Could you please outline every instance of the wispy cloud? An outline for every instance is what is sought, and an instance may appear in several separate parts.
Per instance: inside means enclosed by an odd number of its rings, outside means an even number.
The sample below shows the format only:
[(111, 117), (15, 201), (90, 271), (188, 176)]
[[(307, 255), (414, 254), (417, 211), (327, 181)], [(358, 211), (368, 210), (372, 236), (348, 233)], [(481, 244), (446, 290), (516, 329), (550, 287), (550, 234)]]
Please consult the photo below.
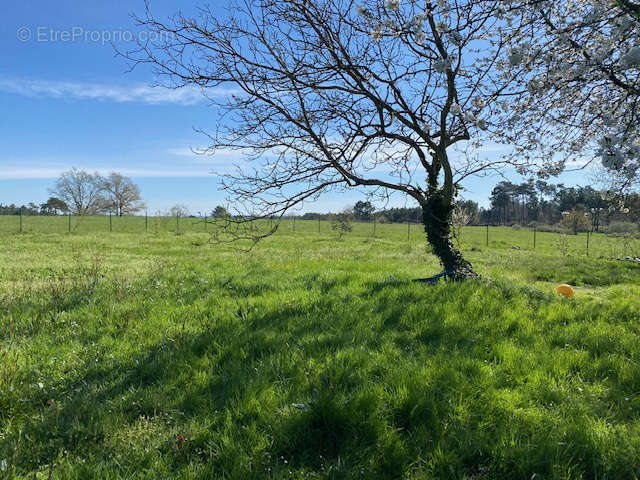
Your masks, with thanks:
[[(201, 90), (195, 87), (186, 87), (175, 89), (158, 86), (151, 86), (142, 84), (124, 85), (101, 83), (90, 83), (4, 78), (0, 78), (0, 92), (10, 93), (30, 97), (42, 97), (66, 99), (95, 100), (122, 102), (135, 102), (151, 104), (160, 104), (167, 103), (171, 104), (192, 105), (207, 99)], [(208, 89), (207, 96), (225, 95), (231, 93), (231, 90), (219, 89), (214, 90)]]
[[(194, 168), (175, 170), (176, 169), (140, 168), (131, 169), (113, 168), (92, 168), (84, 167), (81, 169), (93, 172), (97, 172), (105, 176), (113, 170), (128, 176), (140, 178), (176, 178), (180, 177), (191, 178), (201, 177), (211, 175), (211, 171), (206, 168)], [(0, 180), (23, 180), (46, 179), (53, 179), (58, 177), (65, 171), (69, 170), (69, 168), (40, 167), (35, 166), (23, 168), (0, 167)]]
[(0, 180), (11, 180), (34, 179), (45, 179), (58, 177), (63, 170), (54, 168), (45, 167), (23, 168), (0, 167)]
[(212, 153), (201, 153), (206, 151), (207, 147), (186, 147), (182, 148), (172, 148), (166, 151), (169, 155), (190, 158), (194, 164), (219, 165), (222, 163), (230, 164), (230, 162), (233, 164), (245, 163), (247, 158), (246, 153), (239, 149), (219, 149)]

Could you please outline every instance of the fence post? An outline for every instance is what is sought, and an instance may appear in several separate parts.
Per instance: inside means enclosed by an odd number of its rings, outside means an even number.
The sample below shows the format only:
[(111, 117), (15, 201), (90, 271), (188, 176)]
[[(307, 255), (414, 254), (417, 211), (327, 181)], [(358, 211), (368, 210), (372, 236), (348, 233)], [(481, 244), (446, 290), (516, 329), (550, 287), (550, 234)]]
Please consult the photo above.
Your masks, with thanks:
[(148, 231), (148, 213), (149, 212), (145, 211), (145, 233), (149, 232)]
[(536, 248), (536, 237), (537, 229), (538, 228), (534, 227), (534, 232), (533, 245), (534, 251)]
[(488, 248), (489, 244), (489, 226), (487, 223), (486, 228), (486, 245)]
[(590, 233), (588, 230), (587, 234), (586, 249), (586, 256), (589, 256), (589, 247)]
[(205, 213), (204, 218), (204, 230), (207, 231), (207, 216)]
[(110, 210), (109, 215), (109, 231), (111, 234), (112, 230), (112, 213)]
[(23, 209), (21, 206), (20, 209), (19, 213), (20, 219), (20, 223), (19, 232), (22, 233), (23, 231)]

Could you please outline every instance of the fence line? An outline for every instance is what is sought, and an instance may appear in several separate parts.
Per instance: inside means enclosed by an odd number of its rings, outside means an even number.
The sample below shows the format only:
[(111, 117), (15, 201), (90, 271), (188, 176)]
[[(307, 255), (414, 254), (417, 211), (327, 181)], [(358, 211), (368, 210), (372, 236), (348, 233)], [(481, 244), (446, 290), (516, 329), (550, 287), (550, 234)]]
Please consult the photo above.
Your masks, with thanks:
[[(640, 256), (640, 238), (614, 237), (598, 233), (587, 232), (575, 235), (541, 231), (536, 228), (528, 229), (489, 225), (464, 226), (459, 241), (462, 248), (522, 249), (536, 251), (555, 251), (563, 255), (603, 256), (608, 257)], [(117, 233), (149, 233), (153, 234), (170, 233), (179, 235), (192, 232), (207, 232), (212, 219), (207, 217), (188, 217), (128, 216), (75, 216), (70, 214), (61, 216), (24, 215), (22, 210), (19, 215), (0, 215), (0, 234), (16, 234), (30, 233), (53, 234), (60, 233), (79, 234), (104, 232)], [(353, 228), (349, 236), (412, 242), (424, 241), (424, 230), (419, 222), (407, 221), (404, 237), (401, 232), (404, 223), (381, 223), (373, 219), (367, 222), (357, 221), (350, 222)], [(331, 220), (308, 220), (292, 217), (282, 219), (276, 235), (288, 234), (305, 235), (331, 235), (335, 233), (331, 228)]]

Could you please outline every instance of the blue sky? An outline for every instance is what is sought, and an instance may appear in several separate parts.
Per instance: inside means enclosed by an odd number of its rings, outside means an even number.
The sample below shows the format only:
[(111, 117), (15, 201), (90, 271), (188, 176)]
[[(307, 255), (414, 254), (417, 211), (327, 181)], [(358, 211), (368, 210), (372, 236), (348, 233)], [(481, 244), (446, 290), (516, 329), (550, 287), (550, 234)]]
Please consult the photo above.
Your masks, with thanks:
[[(151, 87), (154, 79), (150, 70), (142, 68), (129, 72), (125, 60), (116, 56), (108, 38), (126, 37), (132, 29), (130, 14), (142, 12), (143, 0), (114, 0), (108, 1), (35, 0), (28, 2), (5, 2), (0, 30), (0, 187), (0, 203), (43, 202), (48, 196), (48, 189), (60, 173), (73, 167), (102, 172), (119, 171), (132, 177), (140, 186), (150, 212), (167, 209), (177, 203), (185, 204), (193, 213), (208, 211), (216, 205), (225, 203), (224, 194), (219, 191), (217, 178), (211, 171), (225, 171), (239, 158), (237, 154), (223, 152), (213, 157), (195, 156), (190, 149), (206, 145), (206, 139), (193, 129), (214, 130), (217, 116), (195, 90), (175, 91)], [(314, 204), (305, 204), (304, 211), (337, 211), (365, 197), (362, 192), (355, 191), (339, 195), (327, 195)], [(500, 178), (470, 178), (465, 184), (465, 197), (486, 205), (491, 188)], [(200, 2), (177, 2), (153, 0), (151, 4), (157, 18), (166, 16), (181, 8), (187, 12)], [(568, 184), (587, 184), (589, 175), (585, 172), (563, 174), (558, 180)], [(412, 205), (411, 201), (398, 196), (391, 202), (397, 206)], [(495, 149), (489, 148), (480, 154), (486, 156), (498, 155)], [(516, 175), (507, 171), (507, 176), (516, 182), (522, 180)]]

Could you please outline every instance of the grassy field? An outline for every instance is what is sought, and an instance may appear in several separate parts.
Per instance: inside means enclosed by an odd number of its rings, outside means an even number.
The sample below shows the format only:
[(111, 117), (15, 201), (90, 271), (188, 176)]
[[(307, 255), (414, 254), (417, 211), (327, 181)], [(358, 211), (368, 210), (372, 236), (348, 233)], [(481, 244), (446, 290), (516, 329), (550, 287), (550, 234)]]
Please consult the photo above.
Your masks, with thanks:
[[(615, 237), (598, 234), (563, 235), (558, 233), (538, 232), (525, 228), (471, 226), (462, 228), (459, 241), (462, 247), (468, 249), (511, 249), (515, 248), (558, 255), (593, 256), (600, 258), (622, 258), (626, 256), (640, 256), (640, 238), (623, 236)], [(136, 216), (117, 217), (99, 216), (82, 217), (50, 216), (18, 216), (0, 216), (0, 236), (22, 233), (41, 234), (99, 234), (124, 233), (149, 235), (196, 233), (210, 233), (214, 226), (200, 218), (152, 217)], [(389, 240), (395, 242), (422, 243), (424, 238), (423, 227), (419, 224), (384, 224), (368, 222), (351, 222), (353, 230), (348, 236), (357, 238)], [(280, 223), (279, 234), (298, 236), (324, 238), (333, 234), (330, 221), (318, 221), (285, 219)]]
[[(285, 227), (249, 253), (210, 243), (203, 224), (192, 224), (180, 235), (132, 230), (127, 234), (89, 229), (73, 232), (17, 234), (9, 228), (0, 240), (0, 478), (87, 479), (315, 479), (635, 479), (640, 475), (640, 266), (600, 257), (618, 257), (634, 246), (617, 239), (591, 237), (591, 255), (586, 257), (585, 236), (566, 237), (567, 251), (559, 247), (557, 235), (538, 233), (534, 251), (532, 232), (492, 229), (488, 249), (483, 228), (467, 228), (460, 239), (466, 254), (484, 278), (478, 282), (427, 286), (410, 281), (440, 271), (417, 226), (392, 225), (378, 225), (375, 238), (363, 223), (341, 241), (323, 224), (300, 222)], [(578, 287), (575, 299), (556, 298), (552, 288), (565, 281)]]

